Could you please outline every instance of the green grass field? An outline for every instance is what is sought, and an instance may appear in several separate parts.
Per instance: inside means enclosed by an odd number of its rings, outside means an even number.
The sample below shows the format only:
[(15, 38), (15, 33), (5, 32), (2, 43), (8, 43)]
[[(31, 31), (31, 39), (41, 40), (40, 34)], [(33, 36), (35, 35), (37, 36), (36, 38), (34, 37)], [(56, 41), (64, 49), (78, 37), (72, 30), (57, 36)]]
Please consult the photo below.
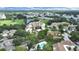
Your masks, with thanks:
[(46, 18), (45, 20), (42, 20), (40, 21), (46, 24), (48, 23), (48, 20)]
[(0, 26), (4, 25), (4, 24), (9, 25), (12, 24), (10, 25), (19, 24), (19, 25), (24, 24), (24, 21), (22, 20), (18, 20), (18, 19), (14, 21), (12, 20), (0, 20)]

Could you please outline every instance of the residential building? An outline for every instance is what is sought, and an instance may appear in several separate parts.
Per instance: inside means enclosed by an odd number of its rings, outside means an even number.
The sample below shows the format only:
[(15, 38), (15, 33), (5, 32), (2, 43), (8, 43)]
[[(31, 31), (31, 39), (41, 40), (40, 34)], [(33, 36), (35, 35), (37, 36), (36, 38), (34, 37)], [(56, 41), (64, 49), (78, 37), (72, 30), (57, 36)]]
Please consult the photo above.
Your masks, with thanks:
[(0, 13), (0, 19), (6, 19), (6, 15), (2, 13)]

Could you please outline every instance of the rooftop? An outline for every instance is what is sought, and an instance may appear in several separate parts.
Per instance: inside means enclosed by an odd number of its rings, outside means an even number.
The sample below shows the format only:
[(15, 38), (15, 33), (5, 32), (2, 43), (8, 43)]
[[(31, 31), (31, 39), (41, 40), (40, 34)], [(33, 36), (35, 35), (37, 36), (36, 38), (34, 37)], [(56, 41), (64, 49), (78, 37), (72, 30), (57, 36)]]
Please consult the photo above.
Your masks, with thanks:
[(64, 45), (74, 45), (72, 46), (76, 45), (71, 41), (67, 40), (69, 41), (62, 41), (53, 45), (54, 49), (54, 51), (66, 51), (64, 47)]

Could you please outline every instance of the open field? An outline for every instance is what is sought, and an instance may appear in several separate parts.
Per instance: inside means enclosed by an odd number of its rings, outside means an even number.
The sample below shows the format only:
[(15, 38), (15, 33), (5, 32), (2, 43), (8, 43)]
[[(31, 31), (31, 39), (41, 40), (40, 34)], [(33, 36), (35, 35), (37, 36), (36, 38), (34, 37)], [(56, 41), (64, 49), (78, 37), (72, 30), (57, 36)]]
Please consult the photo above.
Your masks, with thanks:
[(48, 23), (48, 20), (46, 18), (45, 20), (42, 20), (40, 21), (46, 24)]
[(24, 24), (24, 21), (22, 20), (18, 20), (18, 19), (14, 21), (12, 20), (0, 20), (0, 26), (4, 25), (4, 24), (9, 25), (12, 24), (10, 25), (19, 24), (19, 25)]

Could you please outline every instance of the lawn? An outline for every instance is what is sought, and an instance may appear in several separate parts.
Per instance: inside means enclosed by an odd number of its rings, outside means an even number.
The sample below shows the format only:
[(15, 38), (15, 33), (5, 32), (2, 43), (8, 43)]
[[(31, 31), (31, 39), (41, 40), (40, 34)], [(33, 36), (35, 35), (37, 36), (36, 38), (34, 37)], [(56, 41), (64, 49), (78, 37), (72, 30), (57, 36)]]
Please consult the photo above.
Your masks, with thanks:
[(46, 24), (48, 23), (48, 20), (46, 18), (45, 20), (42, 20), (40, 21)]
[(24, 24), (24, 22), (25, 21), (21, 20), (16, 19), (15, 21), (11, 20), (0, 20), (0, 26), (4, 25), (4, 24), (8, 25), (13, 24), (11, 25), (17, 24), (22, 25), (20, 24)]

